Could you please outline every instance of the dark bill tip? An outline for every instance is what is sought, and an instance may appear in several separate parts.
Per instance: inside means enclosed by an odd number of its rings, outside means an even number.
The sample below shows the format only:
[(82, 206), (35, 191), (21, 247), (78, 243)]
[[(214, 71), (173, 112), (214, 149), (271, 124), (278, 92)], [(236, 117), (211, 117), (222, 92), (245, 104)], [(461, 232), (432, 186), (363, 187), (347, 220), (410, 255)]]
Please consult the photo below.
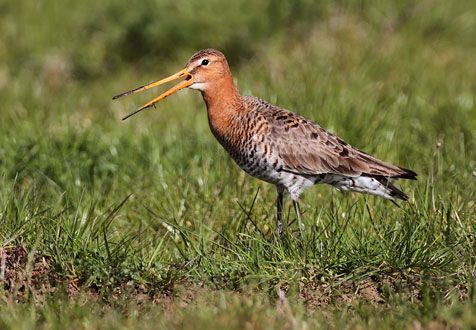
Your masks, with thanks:
[(112, 97), (112, 100), (115, 100), (121, 97), (129, 95), (134, 93), (140, 90), (145, 88), (147, 86), (151, 84), (152, 83), (149, 83), (135, 88), (131, 90), (118, 94)]

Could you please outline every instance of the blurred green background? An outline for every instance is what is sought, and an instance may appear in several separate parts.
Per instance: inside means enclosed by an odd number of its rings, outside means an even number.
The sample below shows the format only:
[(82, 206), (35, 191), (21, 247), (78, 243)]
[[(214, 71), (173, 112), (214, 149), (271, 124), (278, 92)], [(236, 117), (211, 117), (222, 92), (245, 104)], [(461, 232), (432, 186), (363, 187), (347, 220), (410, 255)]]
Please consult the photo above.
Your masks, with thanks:
[[(202, 281), (235, 291), (248, 285), (258, 290), (281, 283), (356, 281), (378, 274), (403, 274), (421, 279), (438, 278), (429, 284), (435, 294), (420, 312), (436, 318), (437, 310), (430, 302), (447, 302), (454, 291), (474, 298), (476, 163), (476, 1), (289, 1), (247, 0), (226, 2), (217, 0), (73, 1), (0, 1), (0, 237), (3, 246), (22, 245), (33, 255), (47, 255), (59, 277), (73, 280), (81, 286), (109, 293), (126, 280), (167, 289), (183, 280)], [(303, 244), (294, 235), (288, 243), (272, 243), (262, 238), (274, 225), (274, 187), (246, 176), (235, 166), (210, 133), (201, 94), (185, 90), (122, 123), (121, 118), (159, 93), (159, 89), (112, 101), (112, 95), (178, 71), (195, 51), (212, 46), (226, 54), (241, 93), (255, 95), (312, 119), (361, 149), (419, 173), (419, 181), (401, 184), (412, 200), (401, 209), (379, 199), (338, 194), (327, 187), (314, 187), (303, 195), (306, 231)], [(294, 215), (287, 204), (286, 218), (292, 222)], [(245, 214), (252, 210), (253, 225)]]

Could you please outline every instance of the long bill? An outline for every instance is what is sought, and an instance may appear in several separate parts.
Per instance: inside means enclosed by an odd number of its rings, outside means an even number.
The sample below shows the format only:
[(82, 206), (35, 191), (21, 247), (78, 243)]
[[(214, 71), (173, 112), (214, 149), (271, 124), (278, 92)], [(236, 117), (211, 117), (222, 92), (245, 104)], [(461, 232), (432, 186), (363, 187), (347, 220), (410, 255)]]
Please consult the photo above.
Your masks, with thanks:
[(152, 106), (158, 102), (175, 93), (180, 90), (189, 86), (193, 84), (194, 82), (192, 75), (185, 69), (184, 69), (166, 78), (144, 85), (123, 93), (117, 95), (113, 97), (113, 100), (117, 99), (121, 97), (143, 91), (160, 85), (180, 78), (186, 77), (186, 80), (182, 81), (154, 99), (145, 104), (135, 111), (121, 119), (124, 120), (141, 111)]

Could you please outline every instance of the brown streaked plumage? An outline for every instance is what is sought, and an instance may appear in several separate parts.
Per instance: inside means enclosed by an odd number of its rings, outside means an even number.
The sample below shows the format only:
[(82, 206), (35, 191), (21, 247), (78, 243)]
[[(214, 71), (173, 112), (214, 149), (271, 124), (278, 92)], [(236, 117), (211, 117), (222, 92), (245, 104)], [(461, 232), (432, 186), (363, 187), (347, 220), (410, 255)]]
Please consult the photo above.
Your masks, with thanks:
[(392, 200), (408, 200), (407, 195), (394, 186), (389, 179), (416, 179), (417, 174), (410, 170), (384, 162), (368, 154), (353, 147), (335, 135), (330, 133), (315, 123), (301, 116), (268, 103), (256, 97), (240, 95), (235, 85), (225, 57), (221, 52), (213, 49), (206, 49), (195, 53), (186, 64), (184, 69), (169, 77), (116, 96), (112, 99), (140, 91), (180, 78), (184, 80), (125, 118), (151, 106), (179, 90), (187, 87), (200, 90), (207, 107), (209, 124), (213, 134), (238, 165), (250, 175), (274, 184), (277, 189), (277, 231), (282, 232), (282, 217), (283, 195), (285, 191), (289, 192), (299, 219), (300, 215), (298, 201), (299, 196), (306, 187), (319, 183), (330, 184), (341, 190), (348, 190), (377, 195)]

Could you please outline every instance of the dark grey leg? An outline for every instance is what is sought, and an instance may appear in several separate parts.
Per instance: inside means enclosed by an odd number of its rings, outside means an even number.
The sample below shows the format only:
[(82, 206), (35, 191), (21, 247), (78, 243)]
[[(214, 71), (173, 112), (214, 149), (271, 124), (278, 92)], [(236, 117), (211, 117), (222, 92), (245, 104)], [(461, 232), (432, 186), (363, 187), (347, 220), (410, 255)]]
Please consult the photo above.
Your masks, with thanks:
[(300, 207), (298, 202), (293, 200), (293, 204), (296, 214), (298, 222), (298, 226), (302, 237), (304, 237), (304, 223), (302, 222), (301, 213)]
[(284, 193), (284, 189), (281, 187), (277, 186), (277, 199), (276, 203), (277, 209), (277, 219), (276, 234), (281, 235), (283, 229), (282, 216), (283, 203)]

